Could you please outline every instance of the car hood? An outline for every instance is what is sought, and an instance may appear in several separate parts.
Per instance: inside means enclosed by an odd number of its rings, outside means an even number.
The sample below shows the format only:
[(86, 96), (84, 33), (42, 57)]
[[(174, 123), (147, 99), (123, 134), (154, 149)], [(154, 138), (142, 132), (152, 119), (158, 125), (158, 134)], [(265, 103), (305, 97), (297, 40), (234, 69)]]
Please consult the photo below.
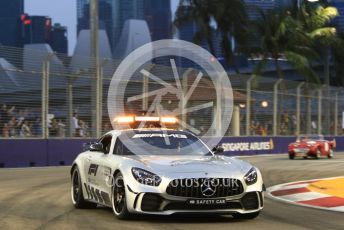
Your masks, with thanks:
[(203, 173), (206, 175), (214, 175), (219, 174), (224, 175), (224, 172), (234, 176), (241, 175), (249, 170), (252, 166), (248, 163), (238, 159), (234, 158), (227, 157), (221, 156), (136, 156), (132, 158), (140, 162), (153, 171), (153, 172), (158, 173), (161, 175), (168, 174), (182, 174), (184, 175), (188, 173), (193, 174)]
[(302, 141), (296, 142), (295, 141), (294, 146), (301, 147), (307, 147), (313, 145), (317, 143), (318, 142), (313, 140), (309, 140), (307, 141)]

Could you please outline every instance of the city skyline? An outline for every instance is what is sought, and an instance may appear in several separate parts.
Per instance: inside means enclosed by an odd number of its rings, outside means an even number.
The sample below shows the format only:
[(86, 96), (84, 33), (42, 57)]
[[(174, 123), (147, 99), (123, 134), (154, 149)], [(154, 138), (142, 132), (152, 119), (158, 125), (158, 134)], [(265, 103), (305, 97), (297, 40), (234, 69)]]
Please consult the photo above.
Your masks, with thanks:
[[(25, 13), (32, 15), (39, 15), (48, 16), (52, 18), (52, 23), (59, 23), (64, 26), (67, 26), (68, 32), (68, 53), (72, 54), (75, 48), (76, 43), (77, 39), (77, 0), (72, 1), (70, 0), (48, 1), (46, 0), (31, 0), (29, 1), (24, 1), (24, 9)], [(172, 18), (180, 0), (171, 0), (171, 4)]]

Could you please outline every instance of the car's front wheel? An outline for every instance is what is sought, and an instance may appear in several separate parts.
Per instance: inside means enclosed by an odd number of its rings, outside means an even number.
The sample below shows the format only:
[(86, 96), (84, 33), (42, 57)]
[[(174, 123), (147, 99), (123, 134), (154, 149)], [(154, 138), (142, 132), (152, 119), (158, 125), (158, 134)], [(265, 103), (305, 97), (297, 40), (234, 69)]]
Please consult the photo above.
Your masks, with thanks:
[(295, 155), (291, 154), (289, 154), (289, 159), (291, 159), (291, 160), (295, 158)]
[(329, 158), (333, 158), (334, 154), (334, 153), (333, 149), (330, 149), (328, 154), (327, 157)]
[(316, 151), (315, 159), (316, 157), (316, 159), (320, 159), (321, 155), (321, 151), (319, 147)]
[(257, 216), (261, 213), (258, 211), (256, 212), (243, 214), (239, 213), (233, 213), (232, 215), (234, 219), (253, 219), (257, 217), (259, 217)]
[(81, 208), (79, 209), (86, 208), (94, 208), (98, 205), (97, 204), (85, 201), (84, 198), (82, 189), (82, 185), (80, 175), (78, 168), (79, 167), (75, 167), (72, 173), (71, 182), (71, 196), (73, 205), (77, 208)]
[(117, 173), (114, 178), (114, 182), (112, 192), (112, 207), (113, 211), (117, 218), (121, 219), (125, 219), (129, 217), (129, 213), (127, 207), (126, 197), (124, 179), (123, 181), (123, 176), (121, 173)]

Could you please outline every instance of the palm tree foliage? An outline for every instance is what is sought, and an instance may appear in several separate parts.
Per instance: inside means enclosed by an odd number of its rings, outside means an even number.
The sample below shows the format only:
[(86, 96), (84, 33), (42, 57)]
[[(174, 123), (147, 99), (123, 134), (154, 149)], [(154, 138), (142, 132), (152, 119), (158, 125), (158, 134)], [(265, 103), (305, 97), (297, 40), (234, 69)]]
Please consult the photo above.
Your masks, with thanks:
[(274, 59), (277, 73), (280, 78), (284, 78), (278, 59), (283, 58), (287, 60), (292, 66), (305, 76), (305, 80), (309, 82), (316, 83), (320, 82), (319, 78), (312, 68), (313, 64), (321, 61), (321, 51), (324, 49), (319, 49), (320, 46), (330, 46), (336, 39), (336, 29), (327, 25), (333, 18), (338, 15), (336, 8), (319, 6), (315, 8), (311, 8), (304, 4), (296, 12), (292, 10), (287, 9), (281, 12), (271, 11), (260, 11), (260, 16), (258, 20), (252, 23), (252, 28), (254, 33), (260, 40), (260, 45), (257, 50), (262, 54), (262, 62), (257, 66), (256, 71), (257, 75), (263, 70), (268, 58)]
[[(249, 23), (244, 0), (180, 0), (180, 6), (177, 11), (175, 17), (175, 24), (177, 28), (190, 23), (196, 23), (198, 30), (194, 36), (194, 42), (199, 44), (205, 41), (208, 45), (210, 52), (215, 55), (213, 40), (215, 32), (221, 36), (221, 43), (222, 53), (227, 63), (236, 69), (234, 59), (234, 48), (230, 41), (233, 37), (237, 43), (236, 51), (240, 52), (244, 51), (260, 53), (262, 57), (261, 62), (256, 66), (255, 73), (260, 74), (264, 69), (265, 65), (270, 58), (274, 60), (277, 75), (281, 78), (285, 78), (279, 60), (281, 58), (286, 60), (296, 69), (305, 76), (305, 81), (316, 83), (320, 82), (319, 78), (313, 69), (313, 65), (321, 63), (321, 58), (325, 47), (333, 46), (337, 41), (335, 28), (328, 25), (331, 20), (338, 15), (337, 9), (333, 7), (326, 7), (322, 4), (315, 7), (305, 2), (301, 5), (300, 9), (283, 9), (279, 11), (270, 10), (266, 11), (259, 11), (259, 19)], [(252, 40), (258, 41), (258, 46), (253, 49), (247, 45), (248, 37)]]
[(233, 37), (238, 43), (238, 47), (245, 47), (245, 43), (247, 35), (247, 15), (244, 1), (240, 0), (180, 0), (180, 6), (177, 11), (174, 24), (178, 27), (191, 23), (196, 23), (198, 30), (194, 37), (194, 42), (198, 44), (205, 40), (209, 47), (211, 53), (215, 55), (215, 52), (213, 42), (213, 38), (214, 32), (221, 36), (221, 46), (223, 55), (228, 64), (235, 66), (233, 48), (230, 39)]

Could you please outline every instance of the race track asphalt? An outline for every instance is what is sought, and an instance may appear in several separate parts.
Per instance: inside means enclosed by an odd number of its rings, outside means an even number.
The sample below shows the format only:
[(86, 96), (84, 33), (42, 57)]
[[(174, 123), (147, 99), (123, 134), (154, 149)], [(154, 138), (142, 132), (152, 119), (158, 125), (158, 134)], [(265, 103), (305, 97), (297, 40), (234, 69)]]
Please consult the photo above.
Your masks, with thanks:
[[(44, 168), (0, 169), (0, 229), (112, 229), (125, 230), (129, 229), (140, 230), (158, 229), (191, 230), (245, 229), (275, 229), (279, 230), (286, 229), (344, 229), (344, 213), (320, 210), (292, 205), (267, 198), (265, 202), (265, 208), (257, 219), (245, 221), (232, 219), (231, 216), (214, 216), (204, 215), (170, 216), (166, 217), (156, 216), (142, 216), (126, 221), (117, 220), (110, 209), (99, 207), (95, 209), (83, 210), (76, 210), (71, 203), (70, 196), (69, 167), (48, 167)], [(266, 187), (286, 182), (329, 177), (344, 175), (344, 153), (336, 155), (334, 159), (322, 159), (318, 160), (310, 159), (305, 159), (288, 160), (286, 154), (267, 156), (244, 157), (243, 159), (248, 161), (259, 167), (262, 172)]]

